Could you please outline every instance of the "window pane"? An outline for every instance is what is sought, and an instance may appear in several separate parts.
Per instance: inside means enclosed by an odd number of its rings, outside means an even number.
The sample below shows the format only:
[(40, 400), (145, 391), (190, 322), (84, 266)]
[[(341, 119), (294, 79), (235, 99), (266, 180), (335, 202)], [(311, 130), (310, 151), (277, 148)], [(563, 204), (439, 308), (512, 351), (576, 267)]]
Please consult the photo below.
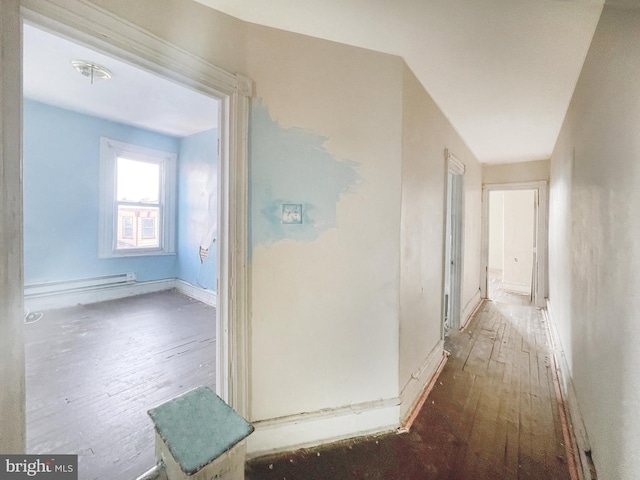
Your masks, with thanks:
[(151, 217), (141, 218), (142, 224), (142, 238), (145, 239), (156, 238), (155, 225), (155, 218)]
[(118, 215), (117, 250), (157, 248), (160, 248), (159, 235), (159, 223), (158, 221), (160, 208), (156, 207), (145, 207), (122, 205), (118, 205), (117, 213)]
[(124, 239), (133, 239), (133, 217), (131, 216), (123, 216), (122, 219), (122, 235)]
[(160, 168), (159, 164), (133, 160), (120, 157), (117, 160), (117, 201), (122, 201), (142, 203), (153, 203), (157, 204), (159, 200)]

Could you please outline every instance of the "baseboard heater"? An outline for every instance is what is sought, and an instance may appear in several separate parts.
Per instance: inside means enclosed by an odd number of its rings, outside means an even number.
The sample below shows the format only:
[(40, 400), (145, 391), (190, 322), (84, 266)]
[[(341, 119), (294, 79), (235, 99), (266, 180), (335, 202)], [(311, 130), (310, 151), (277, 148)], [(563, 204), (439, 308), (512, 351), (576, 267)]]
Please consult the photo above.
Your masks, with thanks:
[(108, 288), (114, 286), (119, 286), (136, 283), (136, 273), (126, 273), (96, 277), (84, 279), (26, 285), (24, 288), (24, 296), (27, 298), (35, 298), (44, 296), (80, 292), (91, 290)]

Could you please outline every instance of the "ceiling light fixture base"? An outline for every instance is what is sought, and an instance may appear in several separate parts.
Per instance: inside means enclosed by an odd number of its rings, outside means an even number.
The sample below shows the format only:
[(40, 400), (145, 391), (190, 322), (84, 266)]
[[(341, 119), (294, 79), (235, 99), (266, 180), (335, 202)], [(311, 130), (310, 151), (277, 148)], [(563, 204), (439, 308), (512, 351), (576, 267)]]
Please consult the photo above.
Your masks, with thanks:
[(98, 64), (81, 60), (72, 60), (71, 63), (74, 69), (84, 76), (90, 78), (91, 84), (93, 84), (95, 80), (107, 80), (111, 78), (112, 74), (109, 70), (102, 66)]

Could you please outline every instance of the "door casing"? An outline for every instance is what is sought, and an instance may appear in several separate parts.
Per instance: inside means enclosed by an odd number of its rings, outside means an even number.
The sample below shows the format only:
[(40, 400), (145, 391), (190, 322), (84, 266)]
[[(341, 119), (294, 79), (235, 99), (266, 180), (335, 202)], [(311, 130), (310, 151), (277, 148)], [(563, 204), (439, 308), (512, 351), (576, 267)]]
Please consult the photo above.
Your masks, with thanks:
[(508, 183), (500, 184), (483, 184), (481, 248), (481, 297), (486, 299), (488, 295), (488, 284), (489, 232), (489, 195), (491, 191), (528, 190), (536, 190), (536, 219), (534, 227), (535, 231), (534, 264), (534, 280), (532, 284), (532, 290), (533, 304), (537, 307), (542, 308), (546, 307), (546, 299), (548, 295), (547, 269), (548, 241), (548, 199), (547, 195), (548, 187), (546, 181), (537, 181), (533, 182)]

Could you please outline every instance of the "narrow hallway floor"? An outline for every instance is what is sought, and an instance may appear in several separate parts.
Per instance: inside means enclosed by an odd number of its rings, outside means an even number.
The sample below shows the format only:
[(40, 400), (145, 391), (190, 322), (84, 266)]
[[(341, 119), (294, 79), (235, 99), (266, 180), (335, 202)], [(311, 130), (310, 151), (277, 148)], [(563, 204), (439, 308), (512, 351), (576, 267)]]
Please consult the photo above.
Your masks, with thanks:
[(450, 332), (445, 345), (451, 355), (409, 433), (401, 434), (394, 433), (350, 440), (275, 456), (259, 458), (247, 463), (246, 480), (283, 480), (358, 479), (415, 480), (439, 479), (462, 480), (505, 479), (570, 480), (559, 409), (555, 391), (549, 334), (542, 312), (529, 305), (526, 297), (502, 295), (495, 300), (485, 302), (464, 331)]

